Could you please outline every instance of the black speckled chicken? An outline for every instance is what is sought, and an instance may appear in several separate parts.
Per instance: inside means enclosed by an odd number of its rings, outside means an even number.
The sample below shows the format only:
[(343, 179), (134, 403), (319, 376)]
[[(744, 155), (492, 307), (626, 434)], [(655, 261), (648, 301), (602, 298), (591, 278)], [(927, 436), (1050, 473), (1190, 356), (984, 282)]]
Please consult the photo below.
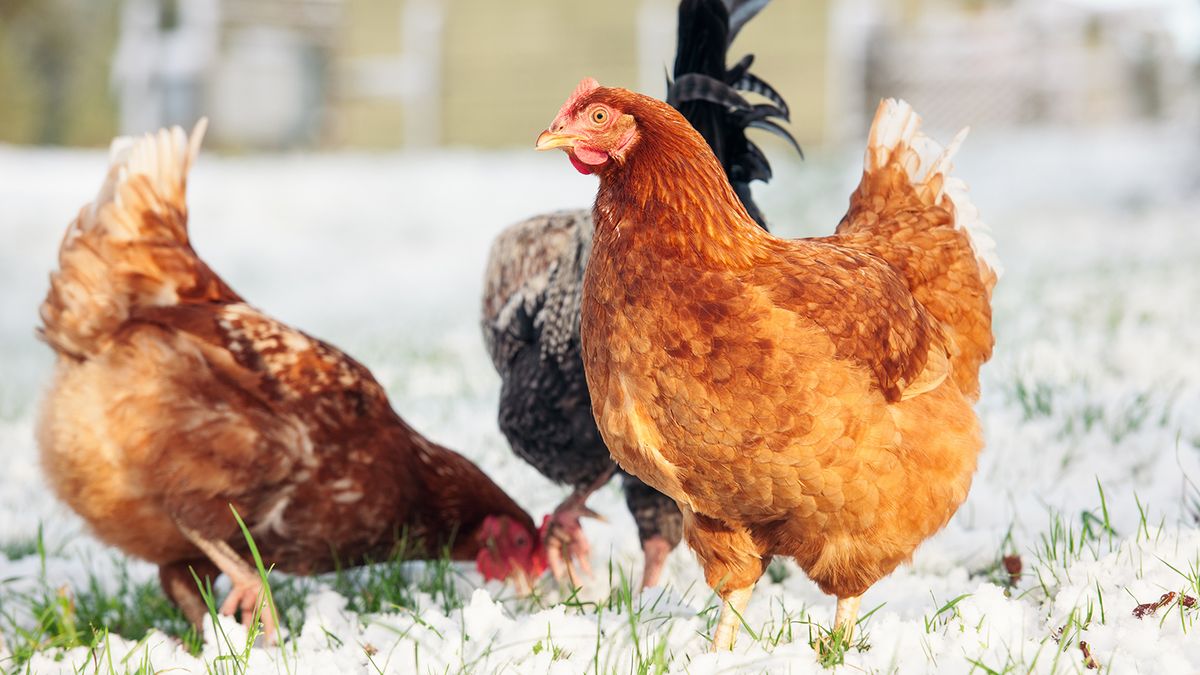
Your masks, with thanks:
[[(560, 581), (566, 575), (577, 585), (574, 561), (588, 573), (589, 547), (580, 525), (580, 517), (597, 515), (585, 505), (589, 495), (608, 482), (617, 469), (596, 427), (580, 353), (580, 306), (583, 272), (589, 257), (593, 227), (591, 210), (579, 209), (536, 216), (509, 227), (497, 237), (490, 252), (482, 305), (482, 330), (495, 367), (502, 379), (498, 424), (516, 454), (554, 482), (574, 488), (543, 528), (551, 570)], [(731, 67), (726, 67), (726, 51), (742, 26), (768, 3), (764, 0), (683, 0), (679, 7), (678, 41), (673, 81), (668, 81), (668, 103), (678, 109), (710, 144), (742, 202), (761, 226), (767, 225), (751, 198), (750, 181), (771, 179), (771, 169), (761, 150), (745, 136), (747, 128), (758, 128), (780, 135), (800, 150), (793, 137), (775, 121), (789, 117), (786, 103), (774, 89), (748, 71), (754, 58), (749, 54)], [(645, 557), (642, 586), (657, 586), (666, 558), (682, 539), (682, 519), (673, 501), (634, 477), (623, 473), (626, 502), (635, 519)], [(766, 102), (752, 104), (739, 92), (755, 93)]]

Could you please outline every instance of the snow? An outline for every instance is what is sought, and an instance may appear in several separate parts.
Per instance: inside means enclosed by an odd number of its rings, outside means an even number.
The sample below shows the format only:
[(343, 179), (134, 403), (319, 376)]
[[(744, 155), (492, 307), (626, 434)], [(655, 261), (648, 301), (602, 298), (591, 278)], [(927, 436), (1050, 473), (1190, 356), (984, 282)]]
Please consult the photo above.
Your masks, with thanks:
[[(1007, 271), (995, 294), (996, 355), (985, 367), (980, 413), (988, 439), (969, 499), (945, 530), (920, 547), (912, 562), (867, 591), (863, 604), (867, 650), (847, 652), (845, 671), (969, 673), (982, 668), (1083, 673), (1082, 638), (1100, 665), (1112, 672), (1200, 673), (1196, 610), (1173, 605), (1141, 620), (1131, 610), (1170, 591), (1199, 595), (1200, 541), (1195, 501), (1200, 497), (1200, 338), (1195, 311), (1200, 294), (1200, 167), (1193, 139), (1170, 130), (1132, 129), (1119, 132), (1056, 130), (969, 138), (956, 160), (994, 234)], [(203, 154), (189, 186), (195, 247), (239, 292), (280, 318), (337, 344), (372, 368), (406, 418), (429, 436), (474, 458), (536, 516), (546, 512), (565, 495), (510, 453), (494, 422), (499, 384), (482, 346), (477, 321), (483, 263), (492, 237), (504, 225), (537, 212), (588, 204), (596, 187), (554, 154), (461, 151), (430, 154), (238, 157)], [(612, 576), (635, 576), (642, 563), (634, 526), (615, 483), (597, 493), (591, 503), (609, 522), (587, 521), (597, 575), (578, 601), (567, 603), (547, 579), (538, 602), (515, 598), (512, 589), (461, 568), (462, 610), (415, 590), (415, 606), (359, 616), (323, 582), (308, 597), (302, 629), (280, 648), (255, 647), (246, 658), (249, 672), (626, 672), (662, 657), (674, 672), (820, 672), (809, 634), (831, 623), (834, 605), (789, 561), (760, 583), (744, 619), (760, 639), (743, 632), (733, 654), (706, 654), (715, 603), (690, 552), (683, 546), (669, 558), (667, 585), (624, 602), (613, 601)], [(14, 613), (11, 597), (38, 584), (78, 589), (90, 575), (115, 580), (124, 558), (92, 539), (78, 518), (54, 499), (41, 478), (33, 435), (36, 401), (52, 365), (49, 350), (34, 339), (33, 326), (60, 235), (104, 175), (104, 154), (0, 147), (0, 544), (31, 541), (44, 528), (48, 556), (0, 557), (0, 618)], [(779, 234), (824, 234), (836, 223), (857, 177), (861, 147), (812, 154), (805, 165), (776, 160), (777, 179), (758, 193)], [(244, 629), (225, 619), (196, 658), (165, 634), (108, 638), (105, 650), (41, 651), (28, 664), (36, 673), (136, 670), (143, 662), (183, 672), (236, 671), (227, 655), (244, 651)], [(1006, 553), (1019, 553), (1025, 569), (1015, 589), (1006, 589), (994, 563)], [(130, 560), (127, 572), (138, 581), (155, 578), (153, 567)], [(1101, 516), (1101, 485), (1113, 533), (1080, 515)], [(1080, 544), (1080, 529), (1090, 521), (1094, 535)]]

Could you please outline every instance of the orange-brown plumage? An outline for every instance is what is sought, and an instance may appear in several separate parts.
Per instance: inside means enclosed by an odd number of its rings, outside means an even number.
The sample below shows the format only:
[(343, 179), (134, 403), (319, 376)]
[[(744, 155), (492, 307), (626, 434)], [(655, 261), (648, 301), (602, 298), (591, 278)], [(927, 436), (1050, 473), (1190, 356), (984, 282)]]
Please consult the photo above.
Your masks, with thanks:
[(503, 576), (513, 564), (540, 573), (536, 529), (529, 515), (471, 461), (422, 437), (393, 411), (385, 393), (366, 368), (339, 350), (273, 319), (246, 303), (199, 259), (188, 243), (184, 191), (187, 171), (198, 151), (200, 130), (189, 140), (178, 129), (145, 138), (116, 155), (102, 191), (69, 228), (42, 312), (42, 336), (58, 355), (55, 376), (43, 405), (38, 434), (46, 476), (60, 497), (84, 518), (103, 541), (160, 566), (164, 588), (194, 622), (206, 614), (187, 566), (212, 576), (219, 570), (233, 577), (237, 607), (252, 608), (254, 579), (245, 542), (229, 506), (233, 506), (248, 525), (267, 564), (287, 573), (310, 574), (396, 555), (402, 535), (410, 557), (437, 557), (448, 544), (454, 559), (477, 560), (485, 574)]
[[(924, 154), (907, 155), (905, 143), (921, 141), (910, 108), (890, 102), (880, 108), (864, 179), (836, 236), (784, 241), (757, 228), (737, 199), (704, 141), (669, 106), (624, 90), (585, 84), (538, 142), (540, 148), (563, 147), (600, 177), (593, 253), (586, 272), (582, 312), (584, 359), (598, 425), (611, 452), (624, 468), (675, 499), (685, 516), (685, 537), (705, 568), (706, 578), (739, 612), (772, 555), (791, 555), (823, 590), (853, 603), (869, 586), (909, 558), (917, 545), (944, 525), (965, 498), (983, 439), (970, 403), (978, 394), (978, 367), (991, 353), (989, 294), (995, 277), (956, 222), (956, 206), (942, 190), (946, 175), (922, 172)], [(728, 647), (737, 624), (726, 611), (713, 644)], [(948, 158), (935, 158), (938, 173), (948, 169)], [(574, 154), (577, 144), (588, 147), (582, 160)]]

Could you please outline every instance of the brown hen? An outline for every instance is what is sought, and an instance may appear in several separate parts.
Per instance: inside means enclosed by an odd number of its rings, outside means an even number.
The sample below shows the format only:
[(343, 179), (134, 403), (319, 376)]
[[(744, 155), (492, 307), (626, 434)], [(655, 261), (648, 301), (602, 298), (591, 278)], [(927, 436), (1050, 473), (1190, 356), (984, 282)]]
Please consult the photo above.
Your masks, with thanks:
[[(281, 323), (250, 306), (197, 257), (188, 240), (184, 183), (199, 149), (204, 123), (188, 139), (179, 128), (118, 146), (101, 192), (68, 229), (41, 313), (41, 336), (57, 353), (56, 373), (43, 405), (38, 436), (46, 476), (58, 495), (86, 520), (101, 540), (158, 565), (164, 590), (198, 626), (207, 612), (189, 568), (203, 576), (229, 575), (234, 589), (221, 608), (227, 614), (240, 609), (246, 622), (258, 611), (262, 588), (230, 506), (244, 519), (267, 565), (293, 574), (311, 574), (403, 553), (413, 557), (437, 557), (447, 548), (453, 560), (474, 560), (488, 578), (540, 573), (544, 565), (533, 519), (469, 460), (420, 436), (393, 411), (383, 389), (361, 364), (329, 345)], [(268, 639), (276, 627), (269, 607), (263, 610)]]
[(684, 536), (704, 567), (707, 582), (726, 600), (712, 646), (730, 648), (752, 589), (774, 555), (792, 556), (823, 591), (839, 598), (834, 629), (852, 631), (861, 595), (947, 522), (966, 496), (983, 438), (971, 404), (978, 397), (978, 369), (992, 352), (990, 294), (998, 268), (986, 259), (988, 240), (968, 233), (982, 228), (959, 180), (949, 177), (950, 158), (962, 135), (946, 150), (918, 132), (919, 119), (904, 102), (883, 101), (871, 130), (864, 176), (836, 235), (818, 239), (782, 240), (758, 228), (736, 197), (708, 146), (677, 112), (654, 99), (585, 79), (538, 141), (538, 149), (559, 147), (600, 178), (592, 255), (586, 271), (581, 313), (584, 360), (596, 418), (606, 444), (622, 467), (676, 500), (684, 516)]

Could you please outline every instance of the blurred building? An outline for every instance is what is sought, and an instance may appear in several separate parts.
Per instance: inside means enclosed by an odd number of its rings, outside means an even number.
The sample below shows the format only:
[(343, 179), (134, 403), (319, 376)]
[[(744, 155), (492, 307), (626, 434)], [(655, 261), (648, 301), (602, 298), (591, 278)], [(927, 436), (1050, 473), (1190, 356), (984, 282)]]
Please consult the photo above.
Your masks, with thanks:
[[(583, 75), (661, 96), (675, 46), (676, 0), (611, 0), (598, 4), (553, 0), (1, 0), (0, 19), (0, 142), (103, 144), (114, 132), (137, 132), (169, 123), (189, 124), (202, 114), (212, 117), (211, 140), (225, 148), (278, 149), (295, 147), (368, 148), (526, 145)], [(879, 97), (908, 97), (935, 125), (1115, 124), (1196, 120), (1194, 62), (1178, 46), (1170, 7), (1184, 0), (775, 0), (743, 31), (730, 56), (757, 53), (756, 71), (786, 96), (792, 108), (792, 129), (804, 144), (837, 141), (860, 136)]]
[(944, 0), (905, 0), (874, 16), (863, 51), (864, 92), (871, 101), (884, 96), (904, 96), (935, 126), (957, 127), (969, 120), (972, 125), (1008, 127), (1031, 124), (1080, 126), (1145, 122), (1196, 121), (1196, 71), (1185, 44), (1178, 44), (1175, 7), (1183, 5), (1172, 0), (979, 0), (970, 3)]
[(340, 0), (123, 0), (119, 36), (112, 65), (112, 82), (117, 95), (122, 132), (129, 133), (171, 124), (190, 124), (202, 114), (211, 117), (211, 139), (218, 144), (236, 148), (275, 149), (319, 144), (330, 98), (329, 62), (336, 49), (342, 18)]
[(109, 88), (109, 65), (118, 28), (117, 0), (0, 0), (0, 142), (35, 144), (94, 144), (107, 141), (116, 127), (115, 105)]
[[(663, 69), (671, 63), (675, 39), (675, 4), (673, 0), (608, 0), (600, 11), (594, 4), (541, 0), (340, 0), (325, 16), (326, 23), (303, 30), (291, 29), (294, 43), (310, 45), (321, 55), (315, 58), (294, 51), (288, 58), (323, 65), (291, 69), (309, 75), (311, 85), (325, 92), (318, 105), (321, 122), (305, 140), (338, 147), (458, 146), (506, 146), (526, 144), (583, 75), (659, 94), (664, 93)], [(751, 26), (776, 26), (774, 38), (746, 37), (744, 44), (762, 44), (764, 71), (782, 90), (805, 91), (824, 78), (826, 2), (782, 3), (768, 9), (779, 21)], [(793, 97), (801, 134), (810, 140), (821, 137), (823, 99), (805, 94)], [(266, 117), (269, 111), (254, 105), (240, 112), (229, 91), (214, 91), (209, 103), (216, 131), (232, 122), (220, 114)], [(218, 59), (214, 80), (245, 70), (246, 56), (225, 48)], [(273, 74), (264, 69), (242, 75), (244, 80), (259, 79), (258, 96), (275, 87)], [(245, 30), (222, 21), (216, 24), (224, 36)], [(263, 127), (279, 128), (279, 123), (264, 121)], [(240, 4), (281, 4), (252, 0)]]
[[(526, 144), (580, 79), (588, 74), (606, 82), (664, 95), (664, 71), (674, 57), (675, 0), (610, 0), (603, 5), (539, 0), (124, 0), (113, 72), (122, 130), (133, 131), (210, 116), (212, 140), (225, 146), (267, 148), (313, 145), (338, 147), (503, 146)], [(801, 139), (812, 141), (824, 137), (828, 1), (801, 3), (778, 2), (748, 28), (743, 42), (760, 54), (760, 72), (783, 91), (792, 91), (795, 128)]]

